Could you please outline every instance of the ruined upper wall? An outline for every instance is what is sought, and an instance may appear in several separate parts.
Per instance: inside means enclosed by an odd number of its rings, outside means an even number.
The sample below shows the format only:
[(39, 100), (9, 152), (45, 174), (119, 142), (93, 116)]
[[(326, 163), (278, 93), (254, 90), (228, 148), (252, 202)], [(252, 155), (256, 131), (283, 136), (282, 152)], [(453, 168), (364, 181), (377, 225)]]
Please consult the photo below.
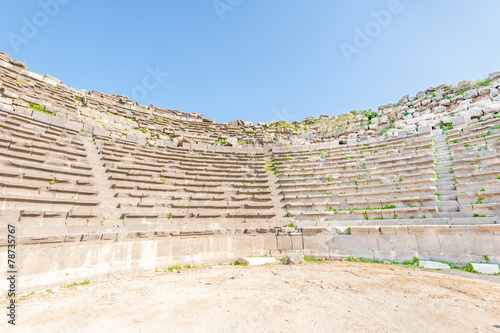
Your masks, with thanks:
[(4, 53), (0, 53), (0, 64), (1, 104), (4, 108), (24, 114), (41, 113), (56, 117), (56, 121), (72, 122), (70, 126), (89, 134), (96, 133), (106, 136), (135, 138), (139, 143), (155, 145), (159, 142), (170, 142), (177, 147), (185, 144), (202, 145), (231, 146), (241, 150), (244, 145), (249, 145), (267, 150), (274, 146), (288, 146), (330, 142), (342, 144), (362, 142), (414, 134), (421, 128), (435, 128), (451, 122), (455, 116), (464, 117), (464, 121), (487, 119), (499, 111), (499, 99), (500, 73), (491, 73), (488, 79), (478, 82), (464, 81), (455, 86), (443, 85), (428, 88), (414, 96), (405, 96), (397, 102), (381, 106), (376, 111), (368, 110), (353, 111), (337, 116), (322, 115), (317, 119), (309, 117), (302, 121), (291, 122), (279, 121), (255, 124), (238, 119), (227, 124), (219, 124), (197, 113), (185, 113), (178, 110), (165, 109), (150, 105), (146, 107), (125, 96), (108, 94), (97, 91), (78, 90), (67, 86), (55, 78), (29, 71), (26, 65)]

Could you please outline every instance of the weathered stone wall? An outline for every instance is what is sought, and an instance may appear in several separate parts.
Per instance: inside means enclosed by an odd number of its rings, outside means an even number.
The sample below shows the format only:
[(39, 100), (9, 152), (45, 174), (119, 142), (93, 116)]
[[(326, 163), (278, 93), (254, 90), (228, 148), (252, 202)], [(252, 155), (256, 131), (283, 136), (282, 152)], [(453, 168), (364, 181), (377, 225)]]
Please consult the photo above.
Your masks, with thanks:
[[(270, 251), (276, 250), (276, 238), (273, 230), (237, 230), (225, 229), (199, 233), (187, 232), (168, 233), (156, 232), (145, 233), (131, 232), (100, 234), (67, 235), (40, 237), (19, 237), (16, 260), (18, 275), (17, 293), (26, 293), (38, 290), (105, 276), (163, 269), (176, 265), (228, 263), (241, 256), (260, 256), (269, 255)], [(7, 267), (7, 247), (3, 241), (0, 248), (0, 267)], [(5, 269), (1, 276), (0, 288), (3, 298), (6, 294), (7, 284)]]
[(388, 225), (386, 226), (346, 227), (305, 228), (299, 233), (295, 232), (286, 232), (278, 233), (278, 246), (280, 250), (303, 250), (313, 257), (337, 259), (351, 255), (373, 259), (399, 261), (410, 260), (414, 257), (426, 260), (446, 261), (456, 263), (480, 262), (487, 260), (500, 265), (500, 225), (463, 225), (459, 226), (439, 225), (422, 225), (400, 226)]

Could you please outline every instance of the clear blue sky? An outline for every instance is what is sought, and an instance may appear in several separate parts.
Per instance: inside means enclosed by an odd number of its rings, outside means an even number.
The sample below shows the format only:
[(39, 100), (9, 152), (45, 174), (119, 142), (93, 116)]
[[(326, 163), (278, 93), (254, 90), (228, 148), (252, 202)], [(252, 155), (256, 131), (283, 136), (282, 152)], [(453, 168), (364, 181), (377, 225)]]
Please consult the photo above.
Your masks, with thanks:
[[(500, 1), (424, 0), (400, 0), (397, 7), (391, 1), (361, 0), (283, 0), (111, 1), (41, 0), (45, 3), (56, 1), (64, 4), (44, 10), (38, 1), (13, 1), (1, 0), (2, 16), (0, 23), (0, 50), (28, 63), (29, 69), (60, 78), (65, 84), (80, 89), (94, 90), (130, 96), (144, 87), (143, 80), (148, 74), (148, 68), (170, 73), (157, 84), (149, 79), (143, 104), (200, 113), (219, 122), (225, 122), (239, 118), (256, 122), (284, 118), (289, 121), (301, 120), (308, 116), (335, 115), (355, 109), (376, 108), (380, 105), (397, 101), (404, 95), (444, 83), (455, 84), (462, 80), (474, 80), (486, 77), (491, 72), (500, 71), (500, 25), (498, 21)], [(394, 12), (377, 24), (371, 11), (379, 12), (390, 8)], [(357, 50), (348, 63), (340, 45), (348, 44)], [(370, 32), (368, 39), (355, 42), (356, 28)], [(26, 22), (39, 25), (36, 32), (30, 31)]]

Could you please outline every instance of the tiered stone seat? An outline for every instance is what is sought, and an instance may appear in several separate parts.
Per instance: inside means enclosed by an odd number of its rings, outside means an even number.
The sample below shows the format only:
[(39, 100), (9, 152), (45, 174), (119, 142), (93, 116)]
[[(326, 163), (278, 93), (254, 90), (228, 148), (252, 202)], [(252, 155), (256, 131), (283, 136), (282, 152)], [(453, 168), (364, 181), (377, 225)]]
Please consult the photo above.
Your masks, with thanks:
[(454, 162), (454, 173), (456, 181), (457, 194), (457, 198), (460, 205), (460, 211), (469, 216), (498, 216), (500, 213), (500, 202), (498, 194), (500, 183), (500, 152), (498, 148), (500, 145), (500, 118), (494, 118), (486, 121), (474, 123), (461, 129), (454, 130), (448, 133), (448, 139)]
[(125, 225), (145, 222), (152, 223), (202, 223), (209, 225), (252, 223), (270, 223), (276, 215), (269, 189), (269, 183), (263, 155), (251, 156), (244, 154), (220, 154), (177, 148), (158, 149), (139, 145), (122, 140), (113, 141), (103, 138), (95, 139), (117, 198)]
[(407, 138), (406, 140), (398, 139), (352, 147), (338, 147), (319, 152), (314, 151), (289, 154), (283, 153), (273, 155), (289, 215), (299, 221), (307, 220), (324, 221), (365, 220), (430, 218), (437, 217), (437, 203), (434, 167), (434, 158), (432, 154), (432, 141), (429, 135), (421, 135)]
[(0, 113), (0, 152), (2, 167), (0, 174), (0, 198), (4, 216), (10, 216), (20, 222), (26, 227), (55, 225), (60, 226), (95, 223), (100, 223), (98, 209), (97, 192), (94, 187), (92, 169), (88, 164), (86, 151), (77, 132), (61, 127), (41, 122), (32, 117), (17, 115), (3, 109)]

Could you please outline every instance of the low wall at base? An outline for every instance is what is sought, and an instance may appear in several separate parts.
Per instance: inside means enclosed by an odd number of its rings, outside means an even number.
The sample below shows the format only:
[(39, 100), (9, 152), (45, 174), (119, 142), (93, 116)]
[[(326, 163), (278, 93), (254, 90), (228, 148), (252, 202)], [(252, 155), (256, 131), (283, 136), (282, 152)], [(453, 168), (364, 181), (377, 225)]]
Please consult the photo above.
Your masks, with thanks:
[[(15, 264), (17, 285), (16, 290), (17, 294), (56, 287), (65, 284), (117, 274), (123, 274), (161, 269), (176, 265), (227, 263), (243, 256), (283, 255), (287, 250), (302, 251), (311, 256), (336, 259), (342, 256), (354, 255), (360, 257), (400, 261), (411, 260), (414, 256), (426, 260), (442, 260), (454, 263), (468, 263), (488, 260), (492, 263), (500, 264), (500, 225), (491, 224), (487, 225), (447, 225), (373, 226), (312, 228), (275, 230), (271, 229), (229, 229), (183, 232), (134, 232), (115, 234), (92, 234), (34, 237), (22, 236), (17, 239)], [(7, 238), (0, 241), (0, 267), (7, 267)], [(6, 297), (9, 284), (7, 271), (2, 271), (0, 278), (1, 297)]]
[(335, 258), (339, 256), (355, 255), (357, 257), (363, 257), (375, 259), (386, 259), (398, 261), (411, 260), (414, 256), (426, 260), (430, 259), (455, 263), (462, 263), (479, 262), (488, 260), (492, 263), (500, 264), (500, 225), (431, 226), (379, 226), (343, 228), (314, 228), (304, 229), (301, 237), (295, 233), (278, 235), (278, 243), (281, 250), (300, 250), (303, 243), (303, 250), (316, 257)]
[[(48, 289), (70, 283), (112, 275), (139, 272), (165, 268), (176, 265), (222, 263), (230, 262), (241, 256), (264, 256), (277, 249), (275, 232), (252, 232), (244, 233), (237, 230), (223, 230), (222, 233), (211, 235), (160, 234), (154, 237), (144, 237), (142, 233), (120, 234), (120, 241), (116, 236), (91, 234), (86, 242), (83, 234), (72, 241), (64, 241), (69, 236), (62, 236), (63, 242), (53, 242), (59, 238), (56, 236), (39, 239), (36, 243), (34, 238), (20, 237), (16, 249), (16, 294), (26, 293), (42, 289)], [(4, 298), (7, 294), (9, 274), (3, 270), (0, 279), (0, 289)], [(7, 244), (3, 242), (0, 248), (0, 267), (7, 267)]]

